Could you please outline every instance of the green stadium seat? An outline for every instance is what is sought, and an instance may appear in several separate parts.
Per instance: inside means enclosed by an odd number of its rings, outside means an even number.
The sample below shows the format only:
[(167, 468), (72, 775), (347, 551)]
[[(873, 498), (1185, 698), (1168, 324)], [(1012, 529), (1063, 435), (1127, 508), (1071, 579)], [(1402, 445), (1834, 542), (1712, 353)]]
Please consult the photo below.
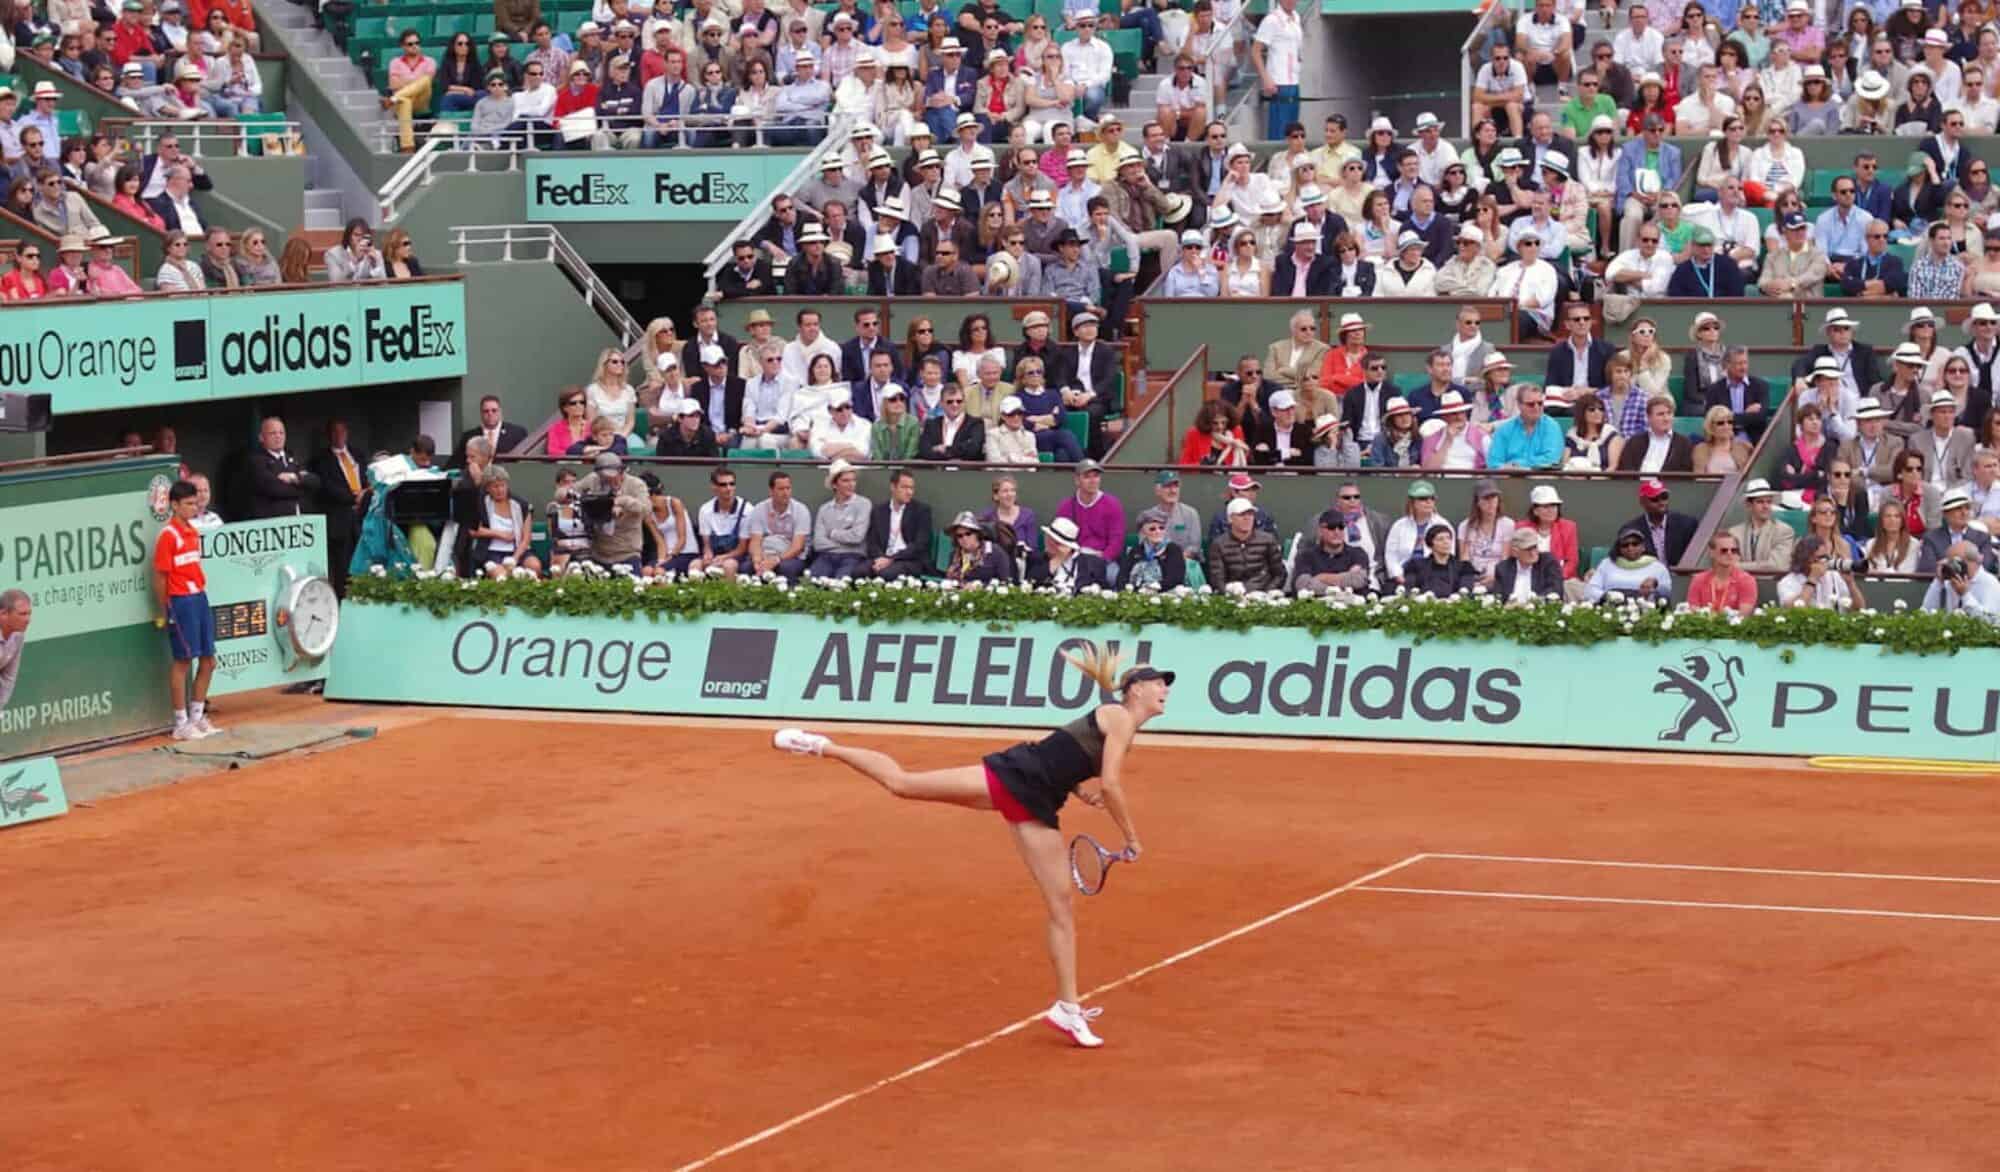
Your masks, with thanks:
[(1799, 536), (1804, 536), (1807, 528), (1809, 513), (1805, 510), (1792, 510), (1780, 509), (1773, 512), (1774, 519), (1788, 525)]
[(427, 32), (432, 18), (431, 11), (427, 8), (419, 12), (386, 17), (386, 31), (392, 40), (399, 40), (405, 31), (414, 30), (421, 36)]
[(1684, 435), (1697, 442), (1705, 438), (1704, 433), (1704, 418), (1700, 416), (1677, 416), (1674, 420), (1674, 430), (1678, 433)]
[(1042, 451), (1038, 453), (1038, 462), (1045, 464), (1053, 464), (1053, 452)]
[(947, 565), (951, 550), (951, 538), (945, 531), (933, 532), (930, 565), (934, 569), (942, 573)]
[(730, 458), (776, 460), (779, 453), (774, 449), (756, 448), (741, 448), (733, 450), (730, 454)]
[(475, 40), (481, 44), (496, 30), (496, 18), (492, 13), (487, 12), (474, 15), (474, 32)]
[(470, 36), (476, 33), (477, 17), (470, 14), (438, 14), (432, 18), (431, 35), (441, 38), (448, 43), (449, 39), (461, 32)]
[(1588, 550), (1586, 560), (1579, 565), (1579, 572), (1586, 574), (1598, 563), (1606, 558), (1609, 554), (1609, 547), (1604, 545), (1594, 545)]
[(235, 120), (241, 127), (247, 152), (250, 156), (261, 157), (264, 152), (264, 135), (269, 134), (283, 134), (286, 118), (283, 113), (239, 114)]
[(1810, 204), (1821, 204), (1830, 206), (1833, 202), (1833, 185), (1837, 178), (1849, 172), (1842, 169), (1814, 169), (1809, 174), (1803, 198)]
[(1769, 229), (1774, 221), (1774, 210), (1767, 207), (1752, 207), (1750, 209), (1758, 225), (1760, 232)]
[(57, 115), (57, 125), (60, 136), (64, 138), (78, 137), (88, 133), (90, 122), (83, 110), (72, 107), (59, 108)]
[(1082, 411), (1064, 411), (1063, 427), (1076, 437), (1079, 445), (1088, 451), (1089, 445), (1089, 413)]

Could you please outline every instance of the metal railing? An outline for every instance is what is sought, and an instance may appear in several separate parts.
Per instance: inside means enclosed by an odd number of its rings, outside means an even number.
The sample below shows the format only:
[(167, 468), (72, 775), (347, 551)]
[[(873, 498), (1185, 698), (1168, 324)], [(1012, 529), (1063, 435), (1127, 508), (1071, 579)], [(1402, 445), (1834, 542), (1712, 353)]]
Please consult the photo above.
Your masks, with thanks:
[(248, 143), (270, 136), (279, 136), (288, 144), (298, 139), (301, 132), (301, 123), (289, 120), (266, 120), (244, 122), (228, 119), (186, 121), (135, 119), (128, 121), (106, 118), (103, 125), (106, 130), (122, 127), (131, 141), (149, 154), (155, 151), (159, 139), (167, 135), (175, 136), (185, 153), (193, 156), (246, 154)]
[[(426, 142), (443, 140), (442, 152), (503, 154), (510, 155), (537, 149), (529, 135), (560, 136), (560, 131), (547, 120), (540, 120), (531, 132), (514, 127), (490, 134), (473, 134), (468, 114), (434, 118), (429, 130), (418, 135)], [(771, 146), (765, 139), (772, 132), (827, 129), (846, 116), (828, 112), (799, 124), (781, 124), (725, 114), (674, 115), (664, 120), (677, 123), (679, 128), (657, 130), (662, 134), (677, 138), (688, 130), (731, 135), (741, 133), (753, 136), (753, 141), (742, 145), (756, 149)], [(593, 118), (594, 132), (612, 133), (655, 130), (644, 114), (598, 115)], [(395, 153), (399, 140), (399, 129), (392, 118), (375, 124), (380, 152)], [(687, 149), (732, 149), (732, 142), (713, 147)], [(642, 149), (616, 147), (615, 143), (602, 149)], [(652, 121), (663, 121), (657, 114)]]
[(572, 282), (589, 305), (618, 333), (620, 347), (630, 349), (643, 338), (643, 329), (557, 229), (548, 225), (488, 225), (453, 227), (451, 240), (458, 265), (545, 260), (555, 264)]
[(833, 116), (827, 133), (816, 146), (806, 153), (786, 176), (761, 198), (703, 259), (704, 282), (708, 289), (713, 290), (716, 277), (729, 262), (734, 241), (752, 231), (769, 217), (773, 203), (778, 196), (791, 194), (817, 174), (822, 159), (831, 151), (845, 148), (851, 127), (857, 122), (853, 115), (840, 114)]

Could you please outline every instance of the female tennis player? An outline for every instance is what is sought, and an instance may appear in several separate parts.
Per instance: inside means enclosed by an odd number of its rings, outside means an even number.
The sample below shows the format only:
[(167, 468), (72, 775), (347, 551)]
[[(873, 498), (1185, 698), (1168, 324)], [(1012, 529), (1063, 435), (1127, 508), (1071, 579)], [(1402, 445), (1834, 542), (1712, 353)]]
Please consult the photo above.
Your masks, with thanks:
[[(897, 797), (1001, 812), (1047, 907), (1047, 944), (1057, 979), (1057, 1000), (1043, 1017), (1080, 1046), (1095, 1047), (1103, 1043), (1090, 1027), (1102, 1008), (1083, 1009), (1079, 1003), (1071, 879), (1066, 844), (1058, 826), (1058, 810), (1072, 792), (1088, 804), (1107, 808), (1125, 838), (1126, 858), (1136, 860), (1142, 850), (1121, 785), (1125, 757), (1139, 728), (1165, 709), (1175, 673), (1140, 664), (1119, 676), (1118, 657), (1090, 644), (1081, 654), (1064, 656), (1086, 675), (1120, 697), (1056, 729), (1038, 742), (1025, 742), (986, 756), (981, 764), (911, 773), (885, 753), (836, 744), (828, 737), (792, 727), (774, 734), (774, 746), (794, 753), (829, 756), (872, 778)], [(1078, 788), (1095, 776), (1101, 783), (1096, 789)]]

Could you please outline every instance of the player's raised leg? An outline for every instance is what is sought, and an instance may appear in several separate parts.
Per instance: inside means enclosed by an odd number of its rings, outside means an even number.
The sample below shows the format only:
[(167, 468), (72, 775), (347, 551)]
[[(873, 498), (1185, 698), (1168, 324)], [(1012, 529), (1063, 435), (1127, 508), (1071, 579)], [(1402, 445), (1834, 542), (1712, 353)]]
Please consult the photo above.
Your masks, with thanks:
[(834, 743), (830, 738), (798, 729), (780, 729), (772, 738), (775, 747), (796, 753), (823, 756), (840, 762), (871, 778), (895, 796), (911, 800), (931, 801), (989, 810), (994, 809), (982, 764), (926, 771), (909, 771), (886, 753)]

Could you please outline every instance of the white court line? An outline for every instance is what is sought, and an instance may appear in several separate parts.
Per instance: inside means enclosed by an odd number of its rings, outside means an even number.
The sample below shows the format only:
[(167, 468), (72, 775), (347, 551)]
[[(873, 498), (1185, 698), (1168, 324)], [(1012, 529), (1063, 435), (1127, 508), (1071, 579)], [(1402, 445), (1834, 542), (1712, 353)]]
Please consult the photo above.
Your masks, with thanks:
[(1757, 911), (1790, 912), (1865, 917), (1992, 923), (2000, 923), (2000, 916), (1917, 912), (1808, 906), (1585, 896), (1389, 886), (1359, 886), (1353, 890), (1414, 895), (1447, 896), (1526, 901), (1540, 901)]
[[(679, 1167), (675, 1172), (692, 1172), (778, 1135), (872, 1093), (935, 1068), (1041, 1021), (1040, 1011), (972, 1041), (841, 1096)], [(1325, 891), (1269, 915), (1121, 976), (1081, 995), (1087, 1001), (1131, 983), (1139, 979), (1316, 906), (1342, 893), (1363, 888), (1363, 884), (1389, 875), (1429, 856), (1417, 854)]]
[(1768, 875), (1846, 879), (1990, 885), (2000, 885), (2000, 878), (1982, 878), (1927, 875), (1862, 873), (1827, 871), (1597, 860), (1566, 858), (1455, 853), (1430, 853), (1421, 857), (1428, 859), (1564, 865), (1590, 867)]

